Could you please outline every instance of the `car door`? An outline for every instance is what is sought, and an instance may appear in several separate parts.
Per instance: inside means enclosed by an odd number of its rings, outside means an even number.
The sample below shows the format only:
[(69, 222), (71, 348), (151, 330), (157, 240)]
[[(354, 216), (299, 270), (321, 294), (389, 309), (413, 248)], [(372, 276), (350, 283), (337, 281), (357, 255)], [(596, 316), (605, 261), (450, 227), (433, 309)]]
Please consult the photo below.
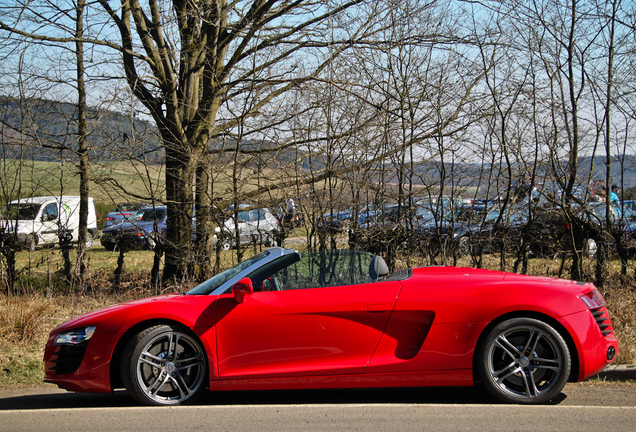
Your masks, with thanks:
[(255, 292), (245, 297), (242, 303), (237, 303), (231, 294), (222, 294), (217, 305), (216, 320), (217, 354), (219, 377), (225, 379), (344, 374), (363, 373), (377, 346), (396, 301), (401, 285), (396, 280), (347, 286)]
[(58, 242), (59, 220), (59, 211), (57, 203), (48, 203), (43, 209), (40, 218), (41, 222), (41, 226), (38, 232), (38, 234), (44, 243), (50, 244)]

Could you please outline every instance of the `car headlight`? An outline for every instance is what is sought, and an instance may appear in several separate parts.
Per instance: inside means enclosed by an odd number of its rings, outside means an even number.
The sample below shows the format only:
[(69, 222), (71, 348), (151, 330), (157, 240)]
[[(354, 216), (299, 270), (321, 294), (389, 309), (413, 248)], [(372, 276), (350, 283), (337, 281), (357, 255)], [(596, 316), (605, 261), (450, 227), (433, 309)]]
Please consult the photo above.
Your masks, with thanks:
[(89, 340), (93, 335), (96, 329), (95, 325), (88, 327), (66, 331), (61, 333), (57, 335), (53, 344), (54, 345), (65, 345), (69, 346), (81, 344), (81, 343)]

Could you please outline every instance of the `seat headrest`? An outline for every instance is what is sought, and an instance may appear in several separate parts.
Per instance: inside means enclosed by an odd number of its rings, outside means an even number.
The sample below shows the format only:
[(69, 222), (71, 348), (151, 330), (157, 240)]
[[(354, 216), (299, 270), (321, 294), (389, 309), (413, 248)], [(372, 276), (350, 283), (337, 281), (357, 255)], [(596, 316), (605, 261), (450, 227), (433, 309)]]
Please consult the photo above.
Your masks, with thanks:
[(390, 274), (389, 273), (388, 267), (386, 263), (382, 257), (378, 256), (374, 256), (370, 263), (369, 268), (369, 274), (371, 278), (374, 282), (383, 279)]

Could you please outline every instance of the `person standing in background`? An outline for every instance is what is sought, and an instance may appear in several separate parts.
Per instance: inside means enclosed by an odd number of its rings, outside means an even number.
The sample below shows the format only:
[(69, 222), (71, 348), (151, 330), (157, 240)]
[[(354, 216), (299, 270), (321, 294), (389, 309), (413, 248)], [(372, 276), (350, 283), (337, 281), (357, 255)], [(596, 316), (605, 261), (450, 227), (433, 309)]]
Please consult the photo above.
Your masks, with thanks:
[(287, 207), (286, 212), (286, 216), (285, 218), (287, 227), (291, 228), (292, 232), (294, 232), (295, 228), (294, 220), (296, 211), (295, 208), (295, 204), (293, 198), (288, 198), (286, 202)]
[(618, 202), (619, 200), (618, 194), (620, 191), (619, 187), (615, 184), (611, 186), (611, 190), (608, 197), (610, 202)]

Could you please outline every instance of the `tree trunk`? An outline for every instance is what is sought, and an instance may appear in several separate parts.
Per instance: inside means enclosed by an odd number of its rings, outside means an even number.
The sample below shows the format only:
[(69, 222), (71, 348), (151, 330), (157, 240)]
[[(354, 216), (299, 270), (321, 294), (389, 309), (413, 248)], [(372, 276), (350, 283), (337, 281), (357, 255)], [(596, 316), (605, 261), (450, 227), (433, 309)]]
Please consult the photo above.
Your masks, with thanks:
[(183, 279), (190, 275), (193, 262), (192, 243), (192, 222), (194, 198), (193, 191), (193, 183), (196, 166), (196, 158), (192, 157), (191, 151), (187, 146), (166, 140), (164, 135), (164, 140), (166, 151), (166, 194), (168, 198), (167, 205), (167, 229), (165, 249), (165, 261), (163, 277), (164, 282)]

